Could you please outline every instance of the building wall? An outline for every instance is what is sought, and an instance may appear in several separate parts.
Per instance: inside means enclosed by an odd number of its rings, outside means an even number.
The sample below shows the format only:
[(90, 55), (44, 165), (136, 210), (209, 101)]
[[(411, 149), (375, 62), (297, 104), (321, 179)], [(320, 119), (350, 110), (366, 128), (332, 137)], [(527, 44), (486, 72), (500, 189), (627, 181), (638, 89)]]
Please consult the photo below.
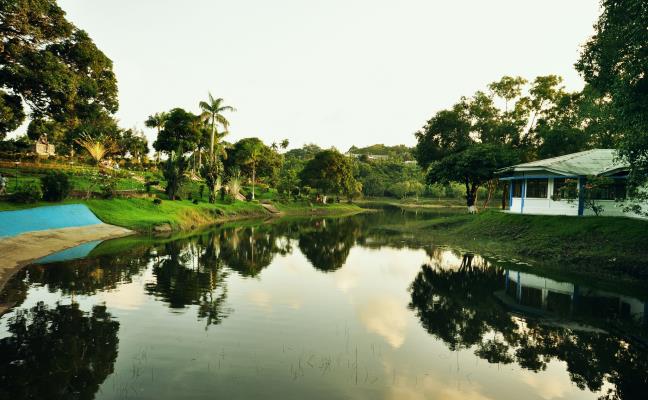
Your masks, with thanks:
[[(548, 183), (547, 198), (529, 198), (525, 197), (523, 202), (522, 198), (514, 197), (512, 198), (509, 212), (516, 213), (544, 215), (565, 215), (578, 216), (578, 198), (572, 201), (564, 200), (554, 200), (551, 198), (553, 194), (554, 182), (553, 178), (549, 178)], [(604, 207), (601, 215), (606, 216), (618, 216), (646, 219), (644, 216), (633, 213), (627, 213), (623, 211), (624, 203), (611, 200), (597, 200), (597, 203)], [(592, 209), (584, 209), (584, 215), (588, 216), (595, 215)], [(522, 196), (526, 196), (525, 192)], [(648, 210), (648, 205), (645, 206)]]
[[(531, 214), (552, 215), (578, 215), (578, 201), (576, 200), (570, 202), (566, 200), (560, 200), (556, 201), (551, 199), (553, 192), (553, 179), (549, 179), (548, 182), (547, 198), (524, 198), (524, 201), (520, 198), (513, 197), (511, 203), (510, 212), (517, 213)], [(522, 194), (526, 197), (526, 192)]]

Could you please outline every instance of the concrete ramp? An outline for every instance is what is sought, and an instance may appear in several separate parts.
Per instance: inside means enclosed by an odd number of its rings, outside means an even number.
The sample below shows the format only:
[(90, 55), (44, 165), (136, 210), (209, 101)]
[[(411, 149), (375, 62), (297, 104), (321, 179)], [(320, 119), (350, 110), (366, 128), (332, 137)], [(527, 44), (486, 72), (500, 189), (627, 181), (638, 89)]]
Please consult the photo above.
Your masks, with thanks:
[(16, 236), (27, 232), (74, 227), (80, 227), (100, 224), (102, 223), (84, 204), (70, 204), (64, 205), (39, 207), (22, 210), (0, 212), (0, 238), (7, 237)]

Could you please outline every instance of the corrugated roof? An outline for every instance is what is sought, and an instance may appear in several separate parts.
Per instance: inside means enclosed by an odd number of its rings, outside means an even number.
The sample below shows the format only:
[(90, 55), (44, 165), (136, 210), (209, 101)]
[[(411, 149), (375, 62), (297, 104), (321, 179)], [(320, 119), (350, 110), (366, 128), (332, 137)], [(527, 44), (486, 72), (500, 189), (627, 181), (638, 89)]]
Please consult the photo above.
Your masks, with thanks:
[(575, 153), (552, 158), (520, 164), (505, 168), (497, 172), (501, 173), (543, 171), (564, 175), (575, 175), (580, 176), (609, 174), (630, 167), (627, 163), (617, 158), (617, 151), (613, 149), (594, 149)]

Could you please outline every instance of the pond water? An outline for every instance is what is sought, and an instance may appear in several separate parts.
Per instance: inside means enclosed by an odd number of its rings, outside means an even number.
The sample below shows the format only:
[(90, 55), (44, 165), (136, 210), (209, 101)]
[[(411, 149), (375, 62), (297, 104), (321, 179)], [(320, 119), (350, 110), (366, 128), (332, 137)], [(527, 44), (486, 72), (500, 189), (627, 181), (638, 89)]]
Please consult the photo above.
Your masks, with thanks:
[(11, 307), (0, 319), (0, 399), (8, 399), (478, 399), (547, 399), (644, 398), (648, 392), (647, 297), (545, 277), (536, 269), (520, 263), (465, 252), (407, 232), (406, 225), (430, 215), (388, 211), (350, 217), (244, 222), (215, 228), (193, 236), (174, 239), (127, 238), (91, 245), (85, 258), (30, 265), (14, 277), (0, 294), (0, 302)]

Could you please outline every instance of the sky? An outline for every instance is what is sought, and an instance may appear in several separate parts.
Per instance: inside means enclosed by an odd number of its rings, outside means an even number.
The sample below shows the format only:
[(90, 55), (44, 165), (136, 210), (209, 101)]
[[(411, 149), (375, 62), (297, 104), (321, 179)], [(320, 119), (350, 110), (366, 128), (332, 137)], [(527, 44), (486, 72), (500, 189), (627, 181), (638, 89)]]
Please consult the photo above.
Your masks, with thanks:
[(71, 22), (88, 32), (98, 46), (113, 62), (119, 86), (120, 109), (117, 114), (121, 127), (144, 129), (151, 143), (156, 134), (142, 123), (151, 114), (180, 106), (197, 114), (199, 101), (206, 99), (209, 91), (238, 109), (229, 116), (231, 124), (229, 142), (254, 135), (269, 143), (288, 138), (293, 149), (309, 142), (346, 151), (351, 145), (364, 146), (376, 143), (415, 145), (414, 133), (436, 112), (452, 105), (463, 95), (470, 95), (505, 75), (519, 75), (530, 79), (539, 75), (556, 74), (564, 77), (567, 90), (580, 90), (584, 84), (573, 66), (578, 57), (580, 46), (593, 34), (593, 25), (599, 13), (598, 0), (461, 0), (445, 1), (423, 0), (181, 0), (58, 0)]

